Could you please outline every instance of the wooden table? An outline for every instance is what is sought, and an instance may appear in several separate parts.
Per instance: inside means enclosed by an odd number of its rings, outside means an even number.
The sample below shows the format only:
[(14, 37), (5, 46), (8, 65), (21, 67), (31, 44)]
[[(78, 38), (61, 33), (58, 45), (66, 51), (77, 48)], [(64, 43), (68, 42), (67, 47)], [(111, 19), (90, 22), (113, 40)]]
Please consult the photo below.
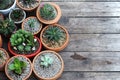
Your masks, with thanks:
[[(62, 57), (65, 63), (65, 67), (64, 72), (59, 80), (120, 80), (120, 33), (120, 0), (44, 0), (44, 2), (48, 2), (51, 1), (56, 3), (61, 6), (62, 12), (62, 17), (60, 21), (59, 20), (59, 24), (63, 25), (68, 29), (70, 36), (70, 42), (66, 49), (65, 49), (59, 53)], [(32, 75), (30, 79), (28, 80), (38, 80)], [(1, 76), (5, 76), (6, 75), (1, 72), (0, 73), (0, 78)], [(5, 77), (3, 77), (3, 79), (1, 80), (9, 80)]]

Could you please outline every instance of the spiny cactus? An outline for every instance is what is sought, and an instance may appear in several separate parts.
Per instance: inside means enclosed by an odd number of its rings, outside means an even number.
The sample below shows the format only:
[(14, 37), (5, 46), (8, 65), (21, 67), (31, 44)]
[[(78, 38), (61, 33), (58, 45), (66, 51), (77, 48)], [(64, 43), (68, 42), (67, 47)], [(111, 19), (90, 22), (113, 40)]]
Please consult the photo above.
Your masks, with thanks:
[(45, 4), (41, 6), (40, 11), (40, 15), (43, 19), (48, 20), (53, 20), (57, 15), (57, 11), (56, 10), (52, 5), (48, 4)]
[(41, 56), (41, 61), (40, 66), (47, 67), (49, 67), (53, 62), (53, 58), (52, 58), (48, 55), (45, 55)]
[(44, 33), (44, 37), (48, 39), (49, 41), (53, 41), (58, 42), (60, 39), (64, 37), (64, 31), (60, 28), (56, 26), (56, 27), (51, 26), (50, 25)]

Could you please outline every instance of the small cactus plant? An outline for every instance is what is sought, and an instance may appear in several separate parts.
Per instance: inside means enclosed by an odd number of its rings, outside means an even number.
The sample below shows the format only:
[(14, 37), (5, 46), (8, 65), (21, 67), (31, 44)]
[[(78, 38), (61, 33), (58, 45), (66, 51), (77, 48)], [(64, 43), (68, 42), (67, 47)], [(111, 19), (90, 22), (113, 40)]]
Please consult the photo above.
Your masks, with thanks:
[(53, 62), (53, 58), (52, 58), (48, 55), (45, 55), (41, 56), (41, 61), (40, 66), (47, 67), (49, 67)]
[(21, 74), (22, 73), (22, 69), (26, 68), (27, 65), (26, 64), (24, 61), (21, 61), (17, 58), (15, 58), (13, 62), (14, 63), (12, 63), (8, 66), (9, 70), (11, 70), (15, 72), (17, 74)]
[(46, 3), (47, 4), (42, 5), (40, 11), (40, 15), (43, 19), (48, 20), (52, 20), (57, 16), (57, 12), (55, 8), (51, 5)]
[(44, 33), (44, 37), (48, 39), (49, 41), (53, 41), (58, 42), (60, 39), (64, 37), (64, 32), (61, 28), (57, 27), (53, 26), (55, 27), (51, 26), (49, 26), (45, 32)]

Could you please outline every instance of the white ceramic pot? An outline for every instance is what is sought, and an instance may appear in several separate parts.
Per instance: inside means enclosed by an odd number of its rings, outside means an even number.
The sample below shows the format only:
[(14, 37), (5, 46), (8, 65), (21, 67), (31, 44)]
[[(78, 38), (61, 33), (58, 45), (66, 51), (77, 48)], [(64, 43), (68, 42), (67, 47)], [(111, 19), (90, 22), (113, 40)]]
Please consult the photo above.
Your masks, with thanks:
[[(26, 14), (24, 10), (22, 10), (24, 15), (23, 19), (19, 21), (14, 21), (15, 24), (19, 24), (23, 22), (26, 17)], [(16, 9), (11, 10), (9, 14), (9, 19), (12, 20), (11, 17), (10, 17), (13, 10), (19, 10), (19, 8), (14, 8)]]
[(15, 0), (12, 6), (7, 9), (1, 10), (0, 9), (0, 13), (5, 14), (3, 15), (7, 15), (11, 10), (15, 8), (16, 4), (16, 0)]

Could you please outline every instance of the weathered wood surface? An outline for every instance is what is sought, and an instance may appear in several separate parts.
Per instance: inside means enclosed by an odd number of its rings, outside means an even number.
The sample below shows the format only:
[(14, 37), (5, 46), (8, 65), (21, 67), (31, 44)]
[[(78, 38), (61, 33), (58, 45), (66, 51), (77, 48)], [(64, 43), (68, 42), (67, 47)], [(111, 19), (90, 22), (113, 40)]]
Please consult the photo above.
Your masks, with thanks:
[(120, 52), (61, 52), (60, 54), (65, 62), (65, 67), (64, 71), (120, 71)]
[(57, 80), (120, 80), (120, 73), (118, 72), (64, 72), (61, 78)]
[(68, 29), (69, 33), (120, 33), (120, 18), (72, 18), (63, 16), (60, 20), (59, 22), (62, 26), (63, 25)]

